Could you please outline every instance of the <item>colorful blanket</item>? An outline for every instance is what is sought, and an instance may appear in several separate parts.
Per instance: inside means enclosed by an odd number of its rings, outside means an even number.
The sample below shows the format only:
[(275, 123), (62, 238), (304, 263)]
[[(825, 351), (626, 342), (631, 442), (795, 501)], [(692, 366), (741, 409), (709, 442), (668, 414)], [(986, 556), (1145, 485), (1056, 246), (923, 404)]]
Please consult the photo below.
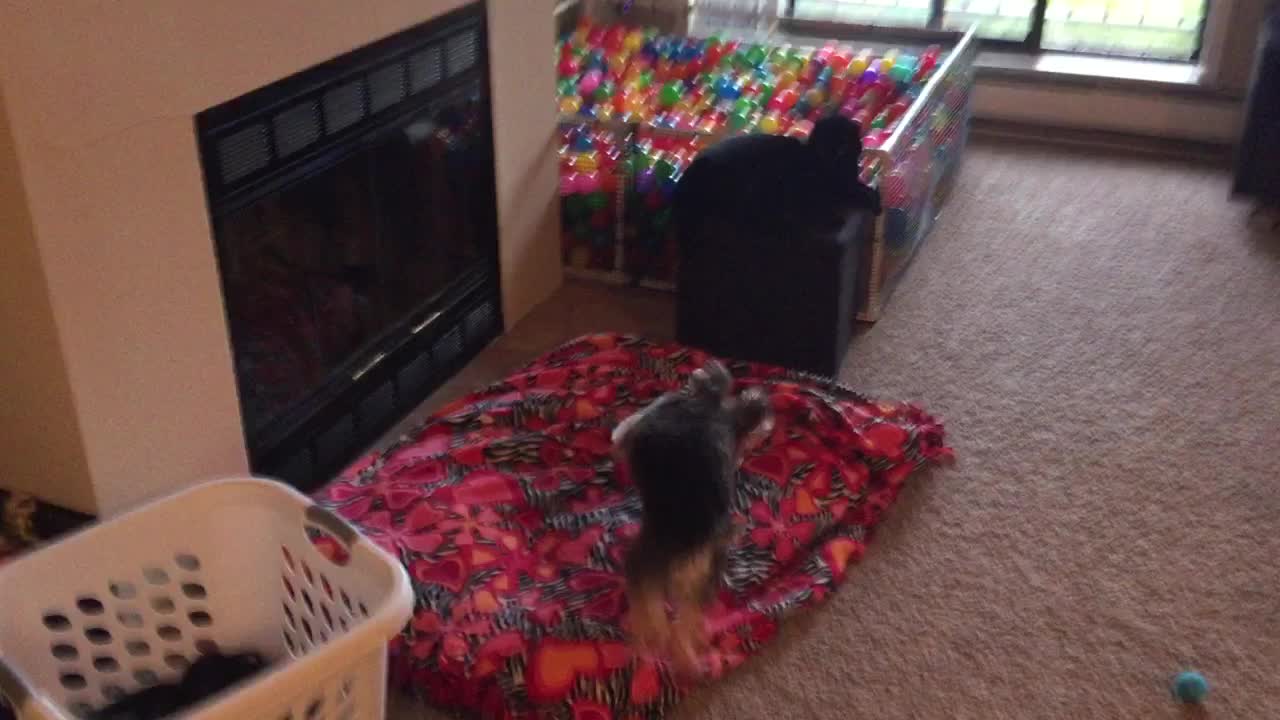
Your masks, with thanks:
[[(707, 358), (700, 352), (614, 334), (579, 338), (541, 358), (511, 377), (450, 405), (392, 448), (359, 462), (320, 494), (322, 500), (403, 561), (413, 579), (418, 603), (411, 625), (392, 644), (392, 681), (413, 686), (433, 705), (473, 716), (505, 718), (658, 718), (689, 688), (656, 659), (634, 655), (627, 644), (626, 605), (620, 571), (624, 549), (637, 530), (638, 497), (615, 470), (610, 454), (610, 431), (621, 419), (678, 385)], [(722, 676), (770, 641), (781, 619), (828, 597), (864, 551), (869, 533), (915, 468), (950, 458), (941, 425), (914, 405), (873, 402), (837, 384), (757, 364), (728, 363), (739, 386), (767, 389), (778, 419), (771, 438), (743, 463), (736, 499), (741, 538), (731, 551), (722, 591), (707, 617), (709, 678)]]

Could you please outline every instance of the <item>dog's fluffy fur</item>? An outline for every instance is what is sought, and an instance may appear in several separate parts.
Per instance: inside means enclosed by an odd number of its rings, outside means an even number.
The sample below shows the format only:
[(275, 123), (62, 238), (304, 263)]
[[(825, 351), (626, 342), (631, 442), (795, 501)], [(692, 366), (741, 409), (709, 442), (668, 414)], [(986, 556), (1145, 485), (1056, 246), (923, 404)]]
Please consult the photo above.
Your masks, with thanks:
[[(683, 672), (695, 672), (704, 645), (702, 622), (705, 605), (713, 599), (726, 548), (733, 536), (732, 503), (736, 474), (744, 453), (772, 429), (772, 416), (766, 397), (756, 389), (733, 395), (731, 375), (721, 364), (713, 361), (693, 373), (688, 383), (679, 391), (665, 395), (621, 423), (612, 434), (617, 461), (625, 463), (642, 498), (642, 529), (626, 560), (626, 576), (632, 635), (645, 650), (669, 655)], [(668, 620), (667, 599), (675, 609), (674, 623)]]

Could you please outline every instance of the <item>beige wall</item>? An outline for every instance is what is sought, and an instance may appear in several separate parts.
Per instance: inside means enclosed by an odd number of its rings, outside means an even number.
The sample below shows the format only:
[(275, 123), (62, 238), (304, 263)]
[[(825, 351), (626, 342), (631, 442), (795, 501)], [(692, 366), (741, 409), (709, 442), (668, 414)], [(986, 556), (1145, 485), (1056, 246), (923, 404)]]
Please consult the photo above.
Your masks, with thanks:
[(0, 249), (0, 361), (0, 487), (40, 494), (60, 504), (82, 510), (91, 508), (93, 495), (75, 417), (68, 378), (65, 372), (44, 273), (31, 224), (4, 98), (0, 92)]
[(509, 328), (562, 283), (556, 122), (555, 97), (555, 68), (551, 61), (554, 38), (552, 14), (541, 3), (524, 0), (489, 0), (491, 83), (495, 121), (496, 178), (499, 206), (499, 230), (503, 239), (500, 252), (505, 320)]
[[(211, 2), (61, 0), (47, 3), (6, 4), (0, 14), (0, 70), (35, 237), (46, 282), (93, 493), (68, 504), (111, 514), (150, 497), (213, 475), (244, 472), (246, 462), (222, 304), (193, 130), (194, 113), (460, 5), (464, 0), (375, 0), (357, 5), (343, 0), (226, 0)], [(504, 308), (513, 322), (559, 283), (553, 137), (550, 16), (540, 5), (514, 0), (491, 0)], [(11, 469), (0, 464), (0, 486)]]

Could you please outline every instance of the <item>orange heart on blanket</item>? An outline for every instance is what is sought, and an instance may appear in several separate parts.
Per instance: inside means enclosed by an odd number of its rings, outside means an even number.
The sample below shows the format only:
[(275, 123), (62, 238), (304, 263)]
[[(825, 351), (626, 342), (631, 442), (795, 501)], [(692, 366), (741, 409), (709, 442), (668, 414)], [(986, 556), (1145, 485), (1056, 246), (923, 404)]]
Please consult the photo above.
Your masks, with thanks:
[(569, 691), (578, 675), (598, 675), (601, 669), (600, 656), (594, 643), (573, 643), (550, 640), (542, 643), (533, 652), (527, 677), (529, 697), (536, 702), (546, 702), (563, 698)]
[(598, 418), (603, 414), (600, 408), (592, 401), (586, 398), (579, 398), (575, 404), (575, 411), (577, 419), (582, 420), (590, 420)]
[(837, 538), (830, 541), (827, 545), (827, 551), (831, 564), (837, 575), (842, 575), (847, 567), (849, 560), (858, 550), (858, 544), (853, 540), (846, 538)]
[(806, 490), (802, 488), (796, 491), (795, 504), (797, 513), (803, 515), (812, 515), (818, 513), (818, 508), (811, 494)]

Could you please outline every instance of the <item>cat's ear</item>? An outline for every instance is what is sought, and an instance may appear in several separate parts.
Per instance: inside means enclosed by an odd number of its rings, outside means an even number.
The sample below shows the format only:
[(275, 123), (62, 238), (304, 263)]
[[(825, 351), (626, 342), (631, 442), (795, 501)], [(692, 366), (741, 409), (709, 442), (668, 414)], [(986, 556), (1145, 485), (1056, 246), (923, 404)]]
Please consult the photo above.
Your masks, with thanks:
[(817, 152), (820, 158), (837, 159), (843, 162), (856, 161), (860, 156), (862, 151), (861, 128), (857, 122), (838, 114), (832, 114), (817, 121), (810, 135), (808, 142)]

